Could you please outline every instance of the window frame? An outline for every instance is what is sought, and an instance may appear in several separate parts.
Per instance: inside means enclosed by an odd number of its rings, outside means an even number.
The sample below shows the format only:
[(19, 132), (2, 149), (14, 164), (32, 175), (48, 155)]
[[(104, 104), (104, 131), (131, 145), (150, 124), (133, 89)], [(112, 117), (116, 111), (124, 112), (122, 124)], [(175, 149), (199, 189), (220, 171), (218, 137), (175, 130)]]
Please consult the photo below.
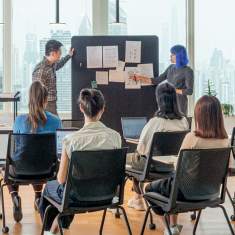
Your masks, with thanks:
[[(3, 90), (5, 92), (10, 92), (12, 83), (12, 22), (12, 0), (3, 0), (3, 19), (4, 23), (3, 36)], [(93, 35), (108, 35), (108, 0), (93, 0), (92, 5), (92, 15)], [(195, 54), (194, 52), (195, 48), (194, 39), (195, 41), (194, 33), (195, 9), (194, 0), (186, 0), (186, 26), (185, 24), (186, 30), (186, 43), (189, 56), (190, 60), (190, 65), (193, 70), (195, 66), (194, 64)], [(189, 115), (193, 113), (191, 109), (194, 105), (194, 93), (189, 100)], [(7, 112), (12, 113), (11, 105), (4, 105), (3, 112)]]

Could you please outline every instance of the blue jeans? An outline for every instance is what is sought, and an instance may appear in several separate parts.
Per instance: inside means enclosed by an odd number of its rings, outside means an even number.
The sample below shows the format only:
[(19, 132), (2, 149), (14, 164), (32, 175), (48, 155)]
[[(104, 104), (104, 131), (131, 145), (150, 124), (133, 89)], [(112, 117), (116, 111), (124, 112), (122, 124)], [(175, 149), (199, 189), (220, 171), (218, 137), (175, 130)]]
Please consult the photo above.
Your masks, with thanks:
[[(39, 208), (42, 221), (43, 221), (44, 216), (46, 209), (50, 204), (43, 196), (46, 196), (51, 198), (57, 202), (57, 203), (61, 204), (62, 202), (64, 188), (63, 185), (60, 185), (57, 180), (53, 180), (55, 181), (49, 181), (46, 185), (43, 192), (40, 202)], [(51, 227), (54, 220), (59, 213), (57, 209), (56, 208), (52, 208), (49, 212), (47, 219), (46, 228), (45, 226), (45, 231), (49, 231)], [(72, 221), (74, 216), (72, 215), (70, 216), (65, 216), (61, 218), (62, 226), (64, 228), (68, 228), (70, 225)]]

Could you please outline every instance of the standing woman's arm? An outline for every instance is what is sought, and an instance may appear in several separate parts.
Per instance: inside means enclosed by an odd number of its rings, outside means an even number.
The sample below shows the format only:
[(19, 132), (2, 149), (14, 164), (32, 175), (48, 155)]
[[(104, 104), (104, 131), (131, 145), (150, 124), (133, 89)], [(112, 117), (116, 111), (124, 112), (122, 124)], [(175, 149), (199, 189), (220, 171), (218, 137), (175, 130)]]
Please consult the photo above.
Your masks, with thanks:
[(153, 78), (151, 78), (151, 84), (156, 85), (156, 86), (160, 84), (162, 82), (167, 79), (167, 76), (170, 65), (164, 72), (157, 77)]
[(185, 95), (191, 95), (193, 94), (194, 80), (194, 74), (192, 69), (190, 68), (186, 71), (185, 72), (185, 84), (186, 88), (184, 89), (182, 89), (182, 94)]
[(157, 77), (153, 78), (151, 78), (143, 76), (134, 75), (134, 77), (132, 78), (131, 76), (131, 79), (134, 79), (134, 80), (144, 82), (142, 83), (157, 85), (163, 81), (167, 79), (168, 70), (170, 66), (164, 71), (164, 72)]

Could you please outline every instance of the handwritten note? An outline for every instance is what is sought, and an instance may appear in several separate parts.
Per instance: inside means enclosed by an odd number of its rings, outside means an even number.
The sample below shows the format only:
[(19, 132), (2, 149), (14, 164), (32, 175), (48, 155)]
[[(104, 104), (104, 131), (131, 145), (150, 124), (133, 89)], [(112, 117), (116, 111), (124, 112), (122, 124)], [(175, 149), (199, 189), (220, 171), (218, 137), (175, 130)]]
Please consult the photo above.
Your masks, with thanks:
[(106, 68), (116, 68), (118, 65), (118, 46), (103, 46), (103, 67)]
[(108, 72), (106, 71), (96, 71), (96, 81), (98, 85), (108, 85)]
[(85, 49), (87, 49), (87, 68), (102, 68), (102, 46), (89, 46)]
[(126, 41), (125, 59), (125, 62), (128, 63), (140, 63), (141, 61), (141, 41)]

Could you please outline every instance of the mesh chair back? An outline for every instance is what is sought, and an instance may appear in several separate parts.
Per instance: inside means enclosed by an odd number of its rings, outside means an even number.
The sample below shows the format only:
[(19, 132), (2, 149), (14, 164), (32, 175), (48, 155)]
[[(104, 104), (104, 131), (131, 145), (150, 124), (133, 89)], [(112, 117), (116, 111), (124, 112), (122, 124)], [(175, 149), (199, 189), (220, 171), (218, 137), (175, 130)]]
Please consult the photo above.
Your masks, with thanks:
[(83, 202), (98, 203), (99, 201), (110, 202), (117, 193), (118, 189), (121, 197), (123, 193), (125, 175), (125, 171), (126, 155), (127, 149), (125, 148), (123, 149), (108, 150), (92, 151), (79, 151), (73, 152), (71, 157), (70, 164), (68, 171), (67, 181), (64, 192), (64, 199), (63, 204), (66, 209), (70, 200), (74, 202)]
[(221, 187), (225, 182), (228, 171), (229, 160), (231, 148), (223, 148), (219, 149), (207, 149), (181, 150), (180, 156), (177, 167), (177, 181), (179, 182), (178, 186), (180, 190), (183, 194), (186, 200), (201, 200), (216, 199), (220, 195), (221, 191)]
[(231, 140), (231, 144), (233, 157), (235, 160), (235, 128), (234, 126), (232, 133)]
[(54, 173), (56, 167), (57, 157), (56, 153), (55, 134), (9, 134), (8, 154), (7, 158), (12, 166), (16, 175), (22, 175), (26, 176), (31, 175), (31, 176), (48, 175)]
[(76, 128), (81, 129), (84, 125), (84, 121), (83, 119), (79, 119), (75, 120), (76, 119), (72, 120), (74, 119), (66, 119), (62, 120), (62, 126), (65, 128)]
[(191, 131), (192, 125), (192, 117), (186, 117), (186, 118), (188, 122), (189, 128)]
[(156, 132), (153, 137), (152, 144), (151, 148), (150, 155), (156, 155), (160, 156), (169, 155), (178, 155), (181, 145), (186, 135), (189, 131), (188, 129), (187, 131), (167, 132)]
[(161, 156), (178, 155), (181, 145), (187, 133), (189, 133), (189, 130), (185, 131), (167, 132), (155, 132), (153, 138), (150, 153), (148, 157), (147, 155), (147, 160), (144, 167), (143, 172), (143, 176), (142, 174), (143, 179), (148, 178), (149, 172), (150, 174), (150, 169), (152, 161), (153, 156)]

